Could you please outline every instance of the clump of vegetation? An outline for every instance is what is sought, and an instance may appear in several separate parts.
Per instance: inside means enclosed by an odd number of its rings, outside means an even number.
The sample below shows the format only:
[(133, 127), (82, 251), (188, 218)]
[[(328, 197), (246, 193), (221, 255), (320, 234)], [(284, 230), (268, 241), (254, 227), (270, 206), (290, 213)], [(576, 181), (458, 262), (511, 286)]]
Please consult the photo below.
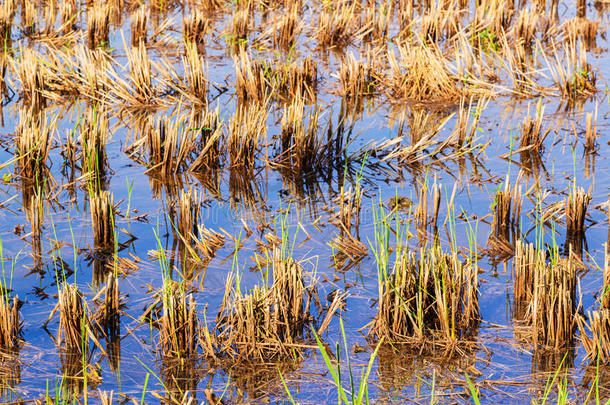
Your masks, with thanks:
[[(573, 343), (578, 305), (576, 293), (576, 274), (577, 264), (572, 258), (561, 258), (556, 247), (552, 252), (551, 258), (547, 258), (545, 253), (531, 245), (518, 241), (515, 255), (513, 284), (515, 289), (515, 308), (517, 316), (524, 316), (524, 322), (528, 329), (525, 335), (535, 348), (557, 350), (567, 348)], [(522, 309), (524, 305), (528, 305), (523, 315)]]
[(513, 34), (515, 38), (525, 49), (530, 50), (535, 40), (539, 23), (541, 18), (540, 14), (534, 10), (530, 9), (524, 9), (520, 11), (514, 26), (513, 27)]
[(576, 17), (566, 21), (564, 24), (564, 32), (569, 42), (575, 43), (579, 40), (583, 41), (587, 49), (591, 49), (596, 47), (596, 40), (599, 27), (599, 22), (590, 20), (585, 17)]
[(43, 93), (46, 89), (46, 82), (41, 61), (41, 57), (36, 51), (26, 47), (20, 47), (21, 60), (16, 67), (20, 81), (21, 81), (23, 104), (30, 108), (31, 113), (36, 114), (40, 112), (46, 105), (47, 100)]
[(585, 237), (585, 220), (587, 211), (587, 207), (591, 199), (590, 191), (586, 193), (582, 187), (577, 187), (575, 183), (569, 195), (566, 199), (565, 205), (566, 223), (566, 241), (565, 246), (567, 252), (574, 252), (576, 255), (581, 256)]
[(57, 339), (58, 344), (68, 351), (82, 353), (84, 346), (83, 342), (88, 338), (88, 318), (83, 297), (81, 293), (75, 285), (64, 283), (60, 289), (57, 307), (59, 310), (59, 329)]
[(251, 12), (249, 2), (246, 2), (247, 5), (243, 7), (239, 7), (239, 6), (234, 9), (230, 30), (228, 34), (234, 43), (239, 49), (243, 49), (242, 45), (247, 41), (248, 32), (250, 31)]
[(594, 311), (588, 311), (586, 320), (584, 316), (577, 316), (579, 328), (581, 332), (580, 337), (586, 352), (586, 360), (589, 360), (591, 364), (606, 364), (610, 363), (610, 256), (608, 250), (608, 245), (605, 245), (605, 256), (603, 272), (603, 285), (598, 297), (598, 301), (599, 309)]
[(338, 73), (338, 77), (340, 82), (343, 95), (349, 99), (356, 99), (360, 97), (372, 96), (377, 91), (379, 91), (379, 80), (374, 67), (370, 61), (358, 61), (351, 52), (340, 66)]
[(285, 9), (283, 14), (279, 16), (275, 25), (278, 28), (273, 31), (273, 40), (277, 47), (284, 50), (288, 50), (294, 46), (297, 36), (300, 30), (300, 20), (298, 3), (294, 2)]
[(114, 203), (112, 194), (107, 191), (102, 191), (98, 193), (92, 193), (90, 197), (90, 206), (92, 225), (94, 237), (94, 243), (97, 249), (110, 250), (114, 249), (115, 245), (115, 224)]
[(270, 68), (264, 63), (257, 60), (252, 60), (247, 51), (241, 50), (237, 56), (233, 56), (236, 73), (235, 86), (238, 99), (241, 103), (245, 102), (262, 103), (267, 99), (272, 90), (272, 86), (270, 80)]
[(139, 42), (147, 43), (147, 36), (148, 16), (149, 12), (145, 6), (140, 6), (136, 11), (132, 13), (131, 30), (131, 40), (132, 46), (138, 46)]
[(89, 8), (87, 13), (88, 39), (88, 44), (91, 49), (99, 47), (107, 47), (109, 43), (110, 23), (110, 17), (111, 9), (110, 2), (94, 1)]
[(447, 254), (437, 247), (427, 249), (423, 248), (416, 252), (412, 252), (404, 248), (397, 250), (396, 258), (391, 272), (382, 265), (379, 269), (379, 296), (377, 316), (369, 326), (368, 336), (376, 338), (385, 338), (387, 342), (418, 345), (425, 341), (444, 346), (450, 347), (461, 339), (466, 339), (479, 322), (478, 289), (478, 271), (474, 263), (462, 263), (455, 254)]
[(0, 289), (1, 296), (0, 299), (0, 348), (6, 351), (17, 349), (22, 344), (22, 332), (23, 324), (20, 312), (20, 305), (18, 297), (16, 295), (11, 298), (9, 293), (3, 285)]
[(515, 250), (513, 260), (513, 312), (516, 319), (521, 320), (525, 319), (528, 307), (533, 297), (534, 291), (534, 279), (540, 268), (545, 268), (546, 264), (546, 255), (545, 251), (536, 249), (534, 245), (530, 243), (527, 244), (520, 239), (515, 243)]
[(255, 157), (261, 143), (266, 136), (266, 128), (267, 112), (266, 105), (251, 104), (245, 107), (240, 105), (228, 124), (228, 133), (227, 142), (230, 161), (232, 167), (254, 168), (256, 160)]
[(317, 170), (320, 166), (326, 164), (323, 158), (324, 146), (324, 140), (318, 136), (318, 131), (319, 109), (313, 108), (308, 111), (305, 107), (304, 99), (298, 98), (285, 107), (283, 113), (281, 123), (282, 152), (280, 156), (277, 160), (279, 165), (284, 166), (287, 170), (292, 170), (298, 175), (306, 175), (311, 174)]
[(149, 170), (163, 178), (169, 178), (178, 173), (185, 171), (188, 167), (188, 159), (190, 151), (193, 146), (192, 139), (193, 134), (189, 134), (185, 129), (183, 120), (174, 120), (167, 117), (159, 117), (154, 126), (149, 123), (146, 127), (145, 137), (145, 141), (148, 151), (148, 162)]
[(488, 244), (498, 250), (504, 250), (512, 253), (514, 240), (518, 237), (517, 232), (520, 218), (522, 201), (521, 189), (516, 186), (511, 190), (509, 178), (507, 177), (504, 183), (504, 189), (499, 189), (496, 193), (493, 206), (494, 211), (491, 234)]
[(78, 5), (76, 0), (68, 0), (59, 2), (59, 10), (61, 25), (61, 31), (65, 34), (72, 33), (76, 26), (76, 17), (78, 14)]
[(16, 131), (15, 144), (15, 155), (17, 159), (18, 173), (21, 177), (28, 180), (33, 185), (42, 186), (48, 170), (47, 163), (52, 141), (51, 132), (46, 113), (36, 113), (29, 109), (23, 109), (19, 110), (19, 123)]
[(187, 42), (185, 45), (185, 56), (183, 59), (183, 65), (188, 86), (185, 90), (186, 94), (198, 105), (207, 105), (208, 89), (208, 81), (202, 58), (197, 47), (193, 41), (193, 43)]
[(197, 351), (199, 338), (198, 329), (197, 312), (195, 302), (184, 290), (184, 286), (166, 279), (164, 283), (162, 294), (162, 315), (160, 319), (160, 341), (163, 355), (166, 357), (195, 358)]
[(274, 248), (271, 265), (273, 281), (271, 285), (258, 286), (246, 293), (241, 290), (239, 276), (232, 274), (228, 277), (221, 309), (217, 317), (211, 346), (216, 347), (215, 352), (218, 356), (248, 359), (271, 358), (278, 356), (288, 356), (293, 357), (299, 353), (299, 343), (304, 337), (304, 329), (312, 320), (309, 310), (313, 291), (306, 284), (301, 266), (290, 257), (284, 255), (281, 249)]
[(318, 63), (310, 57), (300, 60), (279, 64), (274, 69), (273, 74), (269, 73), (276, 95), (282, 100), (293, 101), (299, 98), (303, 98), (309, 102), (315, 102), (317, 97), (318, 75)]
[(527, 116), (525, 117), (521, 126), (520, 148), (520, 152), (531, 150), (537, 151), (538, 152), (544, 150), (544, 141), (550, 132), (550, 128), (543, 129), (544, 111), (544, 107), (539, 103), (536, 109), (536, 113), (535, 117), (531, 118), (529, 107)]
[(559, 259), (542, 268), (538, 268), (534, 277), (533, 297), (529, 307), (528, 316), (531, 323), (534, 346), (541, 346), (557, 349), (568, 347), (573, 341), (576, 328), (575, 316), (577, 308), (576, 285), (576, 265), (571, 259)]
[(155, 96), (155, 92), (152, 85), (152, 75), (151, 64), (145, 44), (141, 40), (136, 45), (126, 50), (128, 63), (130, 68), (132, 89), (131, 97), (127, 100), (133, 105), (137, 107), (144, 107), (152, 105)]
[(316, 31), (318, 46), (322, 48), (333, 47), (339, 47), (347, 45), (352, 42), (357, 34), (358, 29), (355, 25), (360, 8), (359, 2), (343, 1), (325, 3), (318, 16)]
[[(387, 343), (398, 343), (421, 347), (428, 347), (431, 352), (437, 349), (451, 351), (463, 344), (468, 345), (469, 338), (476, 330), (479, 323), (478, 268), (475, 257), (462, 262), (456, 253), (445, 253), (440, 246), (435, 244), (430, 247), (426, 244), (414, 251), (408, 248), (409, 226), (401, 224), (398, 213), (395, 214), (395, 227), (391, 226), (393, 219), (382, 212), (375, 212), (375, 253), (378, 275), (378, 290), (377, 315), (368, 325), (368, 337), (375, 339), (384, 338)], [(396, 245), (391, 247), (390, 240), (392, 234), (396, 235)]]
[[(582, 42), (571, 42), (567, 41), (561, 49), (557, 46), (554, 50), (551, 61), (547, 59), (547, 63), (553, 80), (560, 96), (569, 104), (580, 100), (589, 98), (594, 95), (597, 91), (596, 85), (598, 76), (586, 59), (586, 51)], [(560, 55), (564, 55), (563, 59)]]
[(100, 189), (106, 178), (107, 158), (106, 145), (110, 130), (108, 116), (104, 106), (93, 106), (87, 110), (87, 114), (81, 124), (81, 135), (80, 137), (82, 149), (82, 167), (83, 173), (89, 175), (89, 182), (93, 185), (93, 189)]
[(198, 9), (194, 9), (191, 13), (185, 16), (183, 22), (183, 32), (185, 44), (193, 44), (198, 47), (205, 45), (205, 34), (210, 30), (210, 23), (208, 18)]
[(189, 122), (190, 125), (188, 130), (197, 141), (199, 149), (194, 152), (195, 157), (189, 167), (189, 171), (198, 175), (211, 174), (218, 170), (222, 164), (221, 157), (225, 153), (221, 140), (223, 131), (219, 116), (220, 116), (219, 107), (215, 110), (205, 110), (195, 113), (195, 115), (190, 117)]
[(453, 103), (459, 101), (461, 97), (468, 95), (469, 90), (460, 84), (460, 78), (448, 68), (446, 60), (438, 46), (434, 45), (403, 44), (397, 47), (397, 52), (388, 52), (388, 60), (390, 68), (390, 76), (387, 85), (393, 98), (403, 100), (409, 100), (424, 103), (446, 102)]

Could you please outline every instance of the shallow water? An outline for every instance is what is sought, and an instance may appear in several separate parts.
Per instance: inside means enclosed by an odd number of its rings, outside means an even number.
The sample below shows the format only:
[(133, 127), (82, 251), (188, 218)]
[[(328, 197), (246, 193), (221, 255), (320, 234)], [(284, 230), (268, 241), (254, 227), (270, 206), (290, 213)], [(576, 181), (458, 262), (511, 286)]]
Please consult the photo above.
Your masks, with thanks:
[[(159, 351), (158, 331), (139, 319), (153, 298), (150, 292), (163, 286), (161, 265), (148, 254), (152, 249), (176, 252), (177, 244), (168, 214), (168, 206), (179, 194), (176, 190), (197, 189), (204, 198), (199, 219), (207, 228), (226, 231), (244, 245), (235, 253), (235, 242), (230, 239), (193, 283), (200, 321), (213, 322), (223, 297), (227, 275), (236, 268), (243, 273), (242, 286), (246, 291), (262, 281), (253, 259), (258, 240), (273, 229), (279, 236), (282, 217), (288, 224), (292, 253), (311, 279), (316, 279), (322, 301), (334, 289), (350, 293), (341, 314), (356, 384), (374, 349), (362, 329), (376, 315), (377, 269), (371, 246), (374, 242), (374, 218), (381, 202), (398, 195), (416, 201), (421, 184), (441, 183), (440, 236), (444, 249), (450, 249), (449, 233), (459, 249), (469, 249), (468, 229), (475, 229), (477, 246), (485, 247), (491, 226), (490, 208), (497, 188), (508, 174), (513, 185), (519, 175), (519, 156), (504, 160), (528, 107), (533, 110), (539, 98), (515, 100), (504, 94), (490, 101), (481, 116), (476, 143), (482, 145), (462, 160), (425, 158), (419, 167), (389, 168), (372, 155), (363, 160), (361, 151), (399, 134), (399, 126), (392, 121), (396, 112), (422, 109), (407, 103), (390, 104), (383, 96), (369, 101), (363, 112), (347, 122), (352, 128), (345, 153), (337, 157), (336, 165), (299, 194), (282, 174), (260, 161), (252, 185), (257, 215), (244, 209), (230, 184), (230, 169), (222, 170), (218, 196), (188, 173), (174, 189), (147, 173), (147, 168), (129, 158), (124, 150), (131, 130), (118, 115), (111, 118), (112, 137), (107, 145), (110, 173), (107, 186), (119, 207), (115, 225), (119, 231), (119, 257), (139, 258), (138, 268), (118, 283), (127, 305), (121, 317), (120, 365), (117, 369), (94, 347), (89, 362), (101, 378), (89, 387), (89, 401), (96, 403), (95, 390), (114, 391), (115, 402), (127, 397), (151, 403), (159, 402), (167, 387)], [(49, 116), (59, 115), (55, 147), (48, 158), (55, 183), (50, 189), (55, 198), (44, 202), (44, 219), (40, 237), (43, 265), (34, 273), (33, 245), (16, 169), (11, 162), (0, 170), (0, 225), (4, 274), (22, 303), (24, 345), (8, 363), (19, 364), (18, 379), (2, 392), (4, 402), (39, 399), (65, 382), (60, 352), (54, 341), (58, 328), (58, 315), (42, 328), (57, 301), (57, 275), (70, 268), (65, 281), (76, 283), (90, 305), (99, 287), (93, 285), (92, 233), (87, 190), (79, 180), (71, 195), (69, 178), (63, 175), (59, 144), (85, 112), (85, 103), (79, 102), (62, 111), (62, 106), (49, 105)], [(513, 327), (511, 263), (481, 256), (479, 296), (482, 322), (476, 333), (477, 348), (456, 358), (418, 355), (414, 350), (384, 348), (373, 363), (367, 392), (372, 403), (439, 402), (470, 402), (466, 379), (467, 375), (479, 388), (482, 403), (521, 402), (542, 397), (548, 380), (558, 368), (564, 353), (541, 353), (517, 341)], [(607, 216), (602, 209), (610, 191), (608, 134), (610, 114), (605, 76), (610, 72), (606, 38), (597, 36), (598, 52), (588, 52), (588, 60), (598, 71), (598, 96), (568, 110), (558, 97), (540, 97), (545, 108), (544, 125), (553, 128), (544, 143), (539, 181), (542, 190), (550, 192), (543, 205), (564, 201), (573, 183), (591, 190), (586, 236), (585, 271), (579, 278), (584, 313), (596, 306), (594, 295), (601, 289), (604, 246), (609, 237)], [(337, 390), (318, 350), (311, 349), (299, 364), (274, 363), (247, 369), (199, 364), (187, 381), (198, 401), (206, 401), (205, 389), (231, 402), (289, 402), (279, 369), (293, 398), (300, 403), (328, 403), (336, 401)], [(354, 186), (360, 172), (365, 193), (360, 214), (359, 239), (369, 247), (368, 256), (347, 271), (335, 267), (330, 242), (339, 231), (329, 220), (335, 197), (342, 184)], [(220, 17), (205, 49), (210, 81), (229, 88), (227, 92), (211, 90), (212, 106), (218, 104), (225, 123), (237, 108), (231, 84), (235, 75), (227, 44), (219, 30), (230, 22), (230, 15)], [(341, 97), (333, 94), (339, 83), (334, 76), (340, 57), (330, 52), (327, 60), (320, 59), (318, 103), (322, 109), (320, 128), (325, 128), (331, 120), (335, 129), (341, 119)], [(559, 379), (567, 381), (569, 398), (583, 400), (589, 389), (582, 345), (578, 345), (564, 358)], [(3, 108), (0, 162), (9, 162), (14, 152), (12, 140), (16, 125), (17, 96)], [(598, 150), (594, 156), (584, 154), (585, 114), (597, 108)], [(529, 241), (535, 240), (534, 200), (524, 199), (520, 226)], [(118, 64), (127, 65), (120, 29), (114, 28), (109, 46)], [(272, 102), (268, 122), (268, 139), (279, 135), (282, 110)], [(322, 338), (332, 349), (342, 339), (339, 319), (336, 315)], [(168, 14), (176, 30), (167, 30), (168, 41), (181, 42), (182, 12), (179, 7)], [(297, 55), (320, 57), (304, 31)], [(606, 30), (608, 17), (590, 5), (586, 15), (601, 21), (600, 28)], [(560, 2), (560, 19), (574, 15), (573, 2)], [(437, 137), (449, 136), (457, 119), (453, 115)], [(560, 219), (554, 236), (560, 245), (565, 239), (565, 230)], [(169, 61), (181, 72), (180, 59), (167, 47)], [(455, 186), (454, 214), (447, 213), (447, 202)], [(152, 60), (162, 60), (164, 48), (149, 50)], [(520, 180), (525, 191), (536, 182), (531, 175)], [(455, 231), (448, 232), (448, 220), (457, 215)], [(125, 38), (129, 37), (129, 16), (122, 24)], [(179, 280), (180, 261), (174, 261), (173, 275)], [(343, 385), (350, 385), (343, 357)], [(14, 29), (13, 42), (27, 41)], [(440, 123), (454, 107), (435, 116)], [(159, 117), (174, 110), (170, 108), (155, 112)], [(249, 37), (256, 38), (261, 32), (254, 30)], [(265, 153), (276, 154), (272, 144)], [(343, 50), (357, 52), (358, 45)], [(261, 57), (275, 55), (271, 49)], [(257, 12), (256, 26), (262, 21)]]

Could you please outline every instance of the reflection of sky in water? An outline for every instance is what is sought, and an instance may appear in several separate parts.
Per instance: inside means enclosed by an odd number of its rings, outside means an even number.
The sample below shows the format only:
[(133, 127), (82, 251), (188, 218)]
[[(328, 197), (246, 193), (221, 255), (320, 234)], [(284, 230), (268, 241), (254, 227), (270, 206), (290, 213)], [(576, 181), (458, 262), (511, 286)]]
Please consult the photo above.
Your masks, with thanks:
[[(117, 226), (138, 237), (120, 256), (130, 253), (142, 259), (140, 270), (120, 281), (121, 293), (128, 293), (126, 314), (122, 319), (122, 333), (133, 329), (136, 337), (126, 336), (121, 343), (120, 385), (104, 359), (101, 363), (103, 380), (98, 389), (119, 391), (139, 397), (147, 371), (142, 362), (159, 374), (161, 365), (156, 360), (156, 330), (152, 334), (148, 325), (137, 326), (136, 319), (151, 300), (147, 293), (149, 285), (160, 287), (162, 280), (159, 265), (149, 258), (147, 251), (157, 248), (156, 232), (163, 247), (172, 250), (173, 239), (163, 216), (168, 202), (164, 194), (154, 199), (150, 179), (145, 168), (132, 161), (122, 151), (129, 132), (115, 116), (110, 125), (115, 130), (106, 148), (112, 173), (109, 185), (121, 212), (125, 213), (128, 198), (133, 215), (147, 214), (147, 223), (117, 217)], [(511, 265), (493, 264), (485, 259), (478, 264), (482, 267), (480, 293), (482, 323), (477, 336), (489, 352), (481, 350), (457, 364), (440, 364), (433, 359), (383, 355), (372, 373), (370, 396), (400, 403), (402, 397), (415, 397), (418, 387), (425, 396), (434, 377), (440, 391), (453, 389), (443, 385), (443, 378), (477, 375), (473, 367), (481, 372), (479, 379), (518, 381), (487, 392), (486, 402), (504, 401), (503, 390), (519, 397), (531, 395), (530, 387), (521, 384), (532, 380), (532, 357), (515, 342), (511, 325)], [(421, 171), (405, 168), (386, 175), (373, 168), (365, 169), (365, 198), (362, 204), (360, 238), (366, 245), (373, 241), (373, 206), (398, 194), (417, 201), (415, 183), (437, 179), (443, 192), (439, 221), (445, 222), (447, 200), (456, 184), (455, 211), (473, 219), (488, 216), (495, 189), (509, 172), (512, 183), (517, 179), (519, 156), (513, 164), (499, 156), (509, 153), (510, 138), (518, 136), (520, 124), (528, 108), (528, 101), (514, 103), (501, 97), (489, 103), (482, 115), (476, 141), (487, 146), (474, 161), (466, 156), (462, 164), (448, 159)], [(289, 208), (290, 234), (296, 236), (294, 258), (308, 259), (303, 268), (320, 280), (321, 298), (335, 288), (350, 291), (344, 316), (350, 354), (354, 344), (367, 345), (359, 331), (374, 316), (377, 293), (377, 271), (372, 253), (355, 268), (345, 273), (333, 271), (329, 243), (337, 231), (328, 221), (328, 210), (344, 170), (336, 170), (330, 184), (320, 181), (307, 202), (295, 203), (280, 173), (269, 169), (258, 170), (255, 182), (268, 211), (266, 220), (271, 220), (278, 210)], [(603, 245), (609, 237), (605, 216), (598, 206), (607, 200), (609, 188), (607, 155), (610, 151), (606, 137), (610, 116), (607, 99), (598, 105), (599, 150), (592, 164), (583, 153), (584, 112), (566, 112), (555, 100), (545, 100), (545, 125), (552, 128), (542, 153), (541, 190), (551, 191), (544, 204), (563, 201), (574, 174), (577, 185), (592, 189), (593, 200), (588, 209), (593, 224), (586, 233), (590, 257), (584, 261), (592, 268), (580, 280), (585, 312), (594, 305), (593, 295), (601, 287), (601, 271), (594, 270), (593, 262), (603, 263)], [(29, 274), (31, 246), (21, 237), (31, 231), (21, 207), (21, 191), (10, 184), (0, 184), (0, 215), (5, 271), (11, 270), (9, 259), (15, 259), (12, 287), (23, 301), (24, 333), (27, 344), (22, 350), (22, 382), (15, 391), (28, 399), (44, 392), (46, 379), (51, 387), (61, 376), (59, 356), (52, 340), (41, 326), (56, 302), (52, 260), (45, 261), (45, 275)], [(86, 191), (77, 187), (77, 202), (70, 201), (66, 189), (58, 193), (59, 204), (46, 203), (42, 246), (48, 260), (56, 240), (66, 243), (59, 252), (67, 264), (78, 269), (73, 277), (90, 300), (94, 294), (91, 265), (83, 251), (74, 260), (73, 240), (80, 249), (93, 245)], [(251, 271), (258, 236), (258, 221), (248, 217), (243, 221), (231, 201), (228, 170), (221, 177), (221, 201), (209, 197), (201, 210), (202, 221), (209, 229), (223, 229), (235, 237), (241, 234), (244, 247), (238, 254), (238, 264), (243, 273), (243, 283), (248, 289), (260, 281), (260, 275)], [(397, 135), (399, 124), (387, 125), (397, 113), (376, 100), (354, 124), (348, 153)], [(225, 279), (232, 265), (233, 242), (227, 241), (207, 270), (202, 291), (196, 294), (200, 309), (207, 305), (209, 323), (213, 320), (224, 291)], [(303, 373), (289, 370), (287, 375), (294, 394), (303, 402), (333, 399), (329, 375), (324, 378), (310, 374), (325, 369), (321, 358), (317, 354), (302, 363)], [(331, 120), (337, 126), (340, 99), (324, 92), (337, 82), (329, 75), (335, 72), (336, 57), (331, 53), (328, 60), (318, 63), (323, 82), (320, 97), (322, 128)], [(208, 47), (209, 77), (215, 84), (230, 85), (234, 74), (222, 37)], [(16, 125), (13, 103), (3, 109), (0, 150), (0, 162), (8, 162), (12, 155), (12, 136)], [(78, 107), (72, 109), (61, 119), (55, 139), (62, 140), (79, 119)], [(62, 160), (58, 143), (51, 153), (52, 173), (58, 184), (55, 191), (67, 182), (60, 172)], [(229, 374), (221, 368), (214, 374), (202, 378), (199, 388), (205, 388), (210, 377), (213, 388), (222, 390)], [(217, 98), (225, 124), (236, 107), (227, 92)], [(601, 77), (608, 73), (608, 52), (588, 56)], [(278, 136), (281, 111), (273, 106), (268, 119), (268, 137)], [(532, 228), (534, 201), (523, 200), (522, 223), (524, 231)], [(118, 63), (125, 64), (121, 35), (114, 29), (111, 43)], [(478, 225), (477, 243), (484, 246), (490, 230), (491, 217)], [(465, 221), (457, 221), (457, 246), (468, 246)], [(580, 347), (571, 372), (578, 383), (584, 374), (580, 366), (584, 351)], [(333, 342), (339, 338), (339, 322), (332, 322), (326, 341)], [(367, 364), (369, 353), (353, 353), (353, 364)], [(438, 136), (449, 135), (455, 123), (453, 116)], [(203, 190), (198, 180), (184, 175), (184, 183)], [(11, 165), (0, 169), (0, 175), (8, 179), (15, 168)], [(357, 162), (350, 169), (348, 183), (361, 166)], [(148, 389), (160, 389), (157, 379), (151, 377)], [(179, 57), (169, 56), (174, 68), (180, 69)], [(440, 236), (446, 248), (449, 242), (444, 226)], [(534, 182), (526, 178), (521, 184), (526, 191)], [(564, 243), (563, 227), (559, 226), (558, 243)], [(56, 317), (48, 328), (54, 334), (58, 325)], [(594, 102), (583, 105), (586, 112), (594, 111)], [(278, 395), (283, 395), (278, 379), (274, 380)], [(311, 239), (302, 244), (308, 236), (297, 227), (300, 222)], [(598, 38), (599, 47), (608, 47), (606, 40)], [(247, 238), (244, 224), (255, 232)], [(181, 14), (171, 15), (180, 27)], [(22, 236), (12, 231), (23, 224)], [(604, 92), (604, 80), (598, 80), (598, 87)], [(126, 234), (120, 233), (119, 242), (129, 239)], [(177, 34), (169, 33), (172, 40), (179, 41)], [(273, 378), (262, 374), (259, 381)], [(533, 112), (537, 100), (530, 100)], [(447, 116), (438, 114), (439, 123)], [(58, 110), (50, 108), (49, 117)]]

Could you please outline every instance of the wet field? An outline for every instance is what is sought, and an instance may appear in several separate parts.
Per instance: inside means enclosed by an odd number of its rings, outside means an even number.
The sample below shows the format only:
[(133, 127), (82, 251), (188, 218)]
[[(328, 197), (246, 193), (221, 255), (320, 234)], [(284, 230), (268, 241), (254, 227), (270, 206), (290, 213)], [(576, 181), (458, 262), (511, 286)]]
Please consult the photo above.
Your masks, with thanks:
[(610, 2), (461, 0), (333, 2), (267, 1), (101, 2), (5, 0), (0, 11), (2, 98), (0, 137), (0, 257), (2, 264), (0, 319), (0, 389), (3, 403), (519, 403), (607, 402), (610, 355), (610, 301), (603, 292), (610, 285), (608, 141), (610, 114), (606, 76), (610, 70), (607, 35)]

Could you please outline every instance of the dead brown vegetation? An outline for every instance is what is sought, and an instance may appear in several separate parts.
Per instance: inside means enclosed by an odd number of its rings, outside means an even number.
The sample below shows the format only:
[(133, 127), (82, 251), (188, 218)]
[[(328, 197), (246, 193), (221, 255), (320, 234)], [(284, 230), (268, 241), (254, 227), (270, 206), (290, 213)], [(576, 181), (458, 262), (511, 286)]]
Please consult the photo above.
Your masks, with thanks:
[(521, 190), (516, 184), (511, 190), (510, 182), (507, 176), (504, 185), (504, 189), (498, 190), (495, 196), (494, 205), (494, 213), (490, 238), (488, 245), (492, 245), (497, 248), (503, 247), (507, 251), (512, 252), (514, 243), (518, 236), (519, 223), (521, 212), (522, 199)]
[(252, 60), (248, 53), (243, 49), (237, 56), (233, 56), (234, 64), (236, 72), (235, 81), (236, 94), (240, 103), (247, 102), (251, 102), (262, 103), (267, 99), (272, 90), (272, 84), (270, 80), (270, 68), (263, 62), (256, 60)]
[(513, 284), (515, 289), (515, 315), (517, 319), (524, 317), (524, 324), (527, 329), (523, 332), (523, 336), (532, 344), (536, 350), (558, 350), (572, 346), (576, 327), (576, 316), (579, 304), (576, 292), (576, 274), (577, 264), (572, 258), (560, 258), (557, 251), (551, 252), (551, 257), (547, 257), (545, 253), (531, 245), (526, 245), (519, 240), (515, 255)]
[(538, 152), (544, 150), (544, 141), (550, 132), (551, 128), (543, 128), (544, 112), (544, 108), (539, 102), (536, 108), (536, 115), (532, 119), (528, 105), (528, 113), (521, 126), (520, 149), (520, 153), (527, 150), (534, 150)]
[(266, 105), (251, 104), (245, 107), (240, 105), (233, 116), (229, 121), (227, 143), (230, 161), (232, 167), (236, 167), (253, 168), (256, 161), (255, 157), (260, 145), (266, 136), (267, 132), (266, 122), (267, 118), (267, 112)]
[(17, 159), (18, 174), (29, 181), (34, 185), (42, 186), (48, 170), (47, 166), (47, 162), (51, 146), (52, 139), (47, 117), (46, 113), (35, 113), (30, 109), (22, 108), (19, 112), (19, 123), (16, 131), (15, 144), (15, 156)]
[(163, 287), (162, 314), (160, 321), (160, 341), (164, 357), (170, 357), (193, 358), (196, 356), (199, 338), (198, 333), (198, 323), (196, 313), (196, 305), (193, 299), (184, 291), (184, 287), (170, 280), (166, 280)]
[(581, 332), (580, 337), (586, 352), (585, 360), (589, 360), (591, 364), (602, 364), (607, 365), (610, 361), (610, 261), (610, 257), (607, 244), (606, 243), (603, 273), (603, 285), (598, 297), (599, 310), (589, 311), (586, 318), (582, 316), (577, 317), (579, 328)]
[(351, 100), (361, 96), (369, 96), (374, 95), (376, 91), (379, 91), (379, 80), (375, 68), (370, 60), (360, 61), (356, 60), (355, 56), (350, 53), (340, 67), (338, 72), (338, 76), (341, 86), (343, 95)]
[(278, 164), (300, 175), (312, 174), (319, 166), (324, 164), (322, 157), (324, 149), (324, 140), (318, 136), (318, 123), (320, 110), (317, 108), (306, 109), (303, 99), (297, 98), (294, 102), (288, 105), (284, 108), (281, 122), (281, 135), (282, 153), (277, 160)]
[(585, 222), (588, 205), (592, 198), (590, 192), (585, 193), (584, 189), (574, 185), (570, 193), (565, 202), (566, 226), (566, 244), (565, 242), (566, 251), (574, 252), (578, 256), (582, 255), (583, 244), (585, 239)]
[(195, 43), (187, 43), (185, 45), (185, 54), (183, 61), (184, 70), (188, 86), (185, 92), (191, 100), (193, 100), (196, 105), (207, 105), (208, 89), (208, 81), (203, 59), (199, 52)]
[(4, 350), (12, 350), (18, 348), (22, 342), (22, 330), (23, 324), (20, 312), (20, 305), (18, 297), (16, 295), (11, 298), (9, 293), (3, 286), (0, 290), (1, 295), (0, 300), (0, 347)]
[(132, 14), (131, 29), (131, 40), (132, 46), (138, 46), (139, 42), (146, 43), (148, 38), (147, 35), (148, 17), (149, 11), (145, 6), (141, 6)]
[(431, 350), (437, 344), (450, 346), (461, 339), (466, 339), (479, 320), (478, 292), (478, 271), (474, 263), (461, 263), (456, 255), (445, 254), (437, 247), (429, 249), (423, 248), (416, 252), (412, 252), (405, 249), (398, 250), (391, 273), (379, 273), (379, 298), (376, 317), (368, 326), (368, 336), (378, 338), (385, 337), (387, 342), (396, 343), (412, 343), (419, 347), (424, 340), (433, 343)]
[(84, 341), (87, 337), (87, 328), (88, 318), (86, 312), (84, 300), (81, 293), (75, 285), (64, 283), (59, 292), (59, 299), (58, 303), (60, 322), (57, 340), (58, 344), (68, 350), (82, 354)]
[(358, 30), (355, 24), (358, 19), (357, 15), (360, 13), (360, 4), (356, 2), (342, 0), (337, 2), (329, 3), (325, 4), (319, 12), (316, 29), (316, 34), (319, 48), (335, 47), (339, 47), (347, 45), (353, 41)]
[(198, 9), (196, 9), (183, 18), (183, 32), (185, 41), (185, 44), (193, 44), (198, 47), (199, 47), (205, 44), (205, 36), (210, 28), (210, 20)]
[(390, 77), (387, 85), (391, 96), (395, 99), (409, 100), (424, 103), (456, 103), (461, 97), (469, 95), (469, 90), (460, 83), (460, 78), (447, 67), (446, 60), (439, 48), (433, 44), (429, 46), (405, 44), (398, 47), (396, 52), (388, 52), (388, 59), (390, 70)]
[(546, 256), (545, 251), (536, 249), (534, 245), (530, 243), (526, 243), (519, 239), (515, 245), (515, 251), (513, 261), (513, 316), (520, 321), (525, 319), (528, 307), (532, 300), (534, 291), (534, 279), (540, 268), (545, 268), (546, 264)]
[(99, 193), (95, 193), (90, 196), (90, 205), (91, 217), (94, 239), (95, 248), (107, 250), (115, 248), (115, 224), (114, 203), (112, 194), (106, 190)]
[(104, 1), (94, 0), (88, 10), (87, 16), (88, 38), (88, 44), (91, 49), (99, 47), (107, 47), (109, 44), (110, 20), (110, 14), (111, 10), (109, 2)]
[(300, 17), (298, 3), (294, 2), (289, 7), (284, 10), (285, 11), (281, 16), (276, 19), (275, 26), (278, 28), (273, 30), (273, 39), (278, 48), (285, 50), (289, 50), (295, 43), (298, 34), (300, 30)]
[(220, 356), (247, 359), (262, 359), (283, 356), (300, 357), (299, 343), (304, 339), (304, 327), (312, 321), (309, 309), (312, 297), (311, 287), (305, 284), (303, 271), (299, 263), (284, 255), (279, 248), (274, 248), (271, 265), (273, 276), (273, 283), (269, 286), (257, 286), (247, 293), (240, 290), (239, 283), (232, 272), (227, 279), (225, 294), (220, 311), (216, 319), (216, 325), (210, 347), (216, 347), (215, 352)]

